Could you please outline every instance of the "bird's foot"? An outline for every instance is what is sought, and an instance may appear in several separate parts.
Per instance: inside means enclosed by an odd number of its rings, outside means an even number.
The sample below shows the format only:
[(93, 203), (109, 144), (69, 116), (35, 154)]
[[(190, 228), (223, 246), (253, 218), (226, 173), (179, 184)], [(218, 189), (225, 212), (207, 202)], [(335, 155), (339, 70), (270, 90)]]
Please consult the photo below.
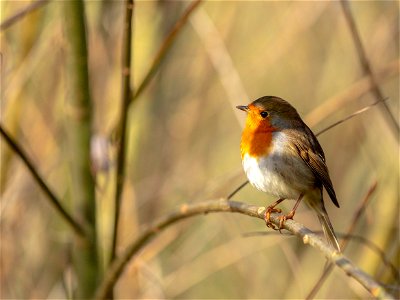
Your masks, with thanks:
[(264, 219), (266, 223), (266, 226), (275, 230), (278, 230), (275, 225), (271, 222), (270, 217), (271, 213), (281, 213), (282, 211), (282, 210), (273, 206), (267, 206), (265, 212)]
[(292, 210), (292, 211), (288, 213), (290, 214), (284, 215), (279, 217), (280, 222), (279, 223), (279, 229), (278, 229), (280, 233), (282, 233), (281, 231), (283, 228), (284, 222), (289, 219), (293, 219), (294, 215), (295, 215), (295, 211)]

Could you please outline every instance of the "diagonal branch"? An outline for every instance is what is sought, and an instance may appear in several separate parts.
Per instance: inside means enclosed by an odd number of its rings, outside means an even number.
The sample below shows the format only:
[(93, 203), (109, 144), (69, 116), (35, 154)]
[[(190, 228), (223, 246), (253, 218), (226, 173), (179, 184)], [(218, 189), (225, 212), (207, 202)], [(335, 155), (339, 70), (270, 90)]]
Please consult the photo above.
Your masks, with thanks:
[(387, 98), (383, 100), (378, 100), (375, 102), (349, 115), (344, 118), (337, 121), (321, 130), (315, 134), (317, 136), (340, 124), (345, 122), (360, 114), (365, 112), (370, 109), (374, 106), (378, 104), (387, 100), (388, 100)]
[(384, 102), (384, 96), (382, 91), (379, 85), (376, 77), (373, 71), (370, 63), (367, 57), (365, 49), (363, 44), (353, 16), (350, 8), (348, 0), (341, 0), (341, 6), (346, 20), (350, 29), (353, 41), (354, 41), (358, 57), (362, 68), (364, 73), (369, 76), (372, 86), (372, 91), (376, 99), (381, 102), (385, 113), (389, 121), (390, 126), (398, 142), (399, 142), (400, 127), (392, 113), (389, 108), (386, 102)]
[[(106, 299), (107, 295), (121, 275), (131, 258), (138, 254), (141, 249), (166, 228), (173, 225), (179, 221), (198, 215), (214, 212), (223, 212), (238, 213), (257, 218), (264, 219), (265, 208), (246, 204), (241, 202), (229, 201), (225, 199), (220, 199), (191, 204), (185, 204), (171, 213), (160, 219), (141, 233), (112, 264), (106, 273), (104, 278), (96, 293), (96, 299)], [(315, 233), (302, 225), (292, 220), (287, 220), (284, 224), (284, 228), (304, 241), (303, 242), (317, 249), (332, 263), (345, 272), (348, 276), (352, 277), (360, 283), (375, 297), (382, 299), (395, 299), (385, 290), (382, 285), (356, 266), (346, 257), (341, 253), (338, 252), (324, 241)], [(271, 219), (274, 224), (279, 225), (279, 214), (272, 214)]]
[[(361, 202), (356, 212), (353, 217), (351, 224), (345, 235), (345, 237), (340, 246), (343, 252), (349, 243), (350, 237), (353, 233), (358, 222), (361, 216), (364, 212), (367, 206), (372, 195), (376, 189), (377, 185), (377, 181), (374, 181), (370, 187), (366, 195)], [(306, 298), (308, 300), (313, 299), (328, 277), (333, 269), (333, 265), (331, 264), (326, 267), (321, 276), (309, 293)]]
[(0, 124), (0, 131), (1, 135), (16, 155), (20, 157), (20, 158), (28, 169), (34, 179), (42, 190), (47, 196), (51, 204), (61, 216), (64, 220), (74, 231), (76, 233), (81, 236), (85, 236), (85, 232), (81, 225), (65, 210), (61, 204), (61, 202), (55, 194), (49, 187), (45, 182), (38, 172), (34, 166), (32, 161), (28, 157), (28, 156), (22, 148), (22, 147), (18, 145), (16, 141), (14, 141), (4, 128)]
[[(376, 254), (380, 259), (387, 269), (388, 268), (393, 278), (396, 282), (400, 283), (400, 274), (395, 265), (390, 260), (387, 254), (374, 242), (366, 238), (361, 235), (353, 234), (343, 233), (336, 231), (337, 236), (344, 240), (348, 240), (353, 242), (357, 242), (364, 246)], [(280, 233), (276, 231), (270, 232), (272, 231), (257, 231), (253, 232), (248, 232), (243, 234), (243, 237), (247, 237), (268, 236), (277, 235), (281, 234), (290, 236), (290, 233)], [(319, 231), (314, 231), (314, 233), (323, 234), (323, 230)], [(335, 266), (330, 264), (329, 267), (334, 267)], [(341, 251), (343, 248), (341, 245)], [(308, 295), (305, 299), (308, 299)]]
[[(316, 107), (305, 116), (304, 120), (308, 125), (310, 127), (315, 127), (319, 123), (336, 112), (350, 102), (360, 98), (372, 90), (373, 86), (367, 74), (352, 84), (335, 95), (327, 99), (321, 104)], [(397, 58), (389, 63), (375, 74), (379, 84), (386, 82), (388, 80), (398, 76), (400, 69), (400, 62)]]
[(161, 47), (155, 57), (150, 68), (142, 81), (136, 90), (131, 100), (131, 104), (137, 99), (153, 78), (158, 69), (159, 65), (160, 65), (176, 39), (178, 34), (187, 22), (189, 17), (192, 13), (198, 6), (202, 0), (196, 0), (191, 3), (165, 39)]
[(24, 17), (24, 16), (45, 5), (50, 0), (40, 0), (33, 2), (24, 8), (20, 10), (15, 14), (3, 21), (0, 25), (0, 31), (6, 30), (7, 28), (11, 26), (16, 22)]

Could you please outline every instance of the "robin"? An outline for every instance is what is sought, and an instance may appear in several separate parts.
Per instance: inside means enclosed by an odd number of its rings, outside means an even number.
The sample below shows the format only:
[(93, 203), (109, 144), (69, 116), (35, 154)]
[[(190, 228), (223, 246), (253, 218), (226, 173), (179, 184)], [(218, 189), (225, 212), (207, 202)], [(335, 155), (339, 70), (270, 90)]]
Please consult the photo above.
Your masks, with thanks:
[(281, 98), (273, 96), (264, 96), (245, 106), (236, 106), (247, 113), (246, 123), (242, 134), (241, 143), (241, 155), (243, 167), (250, 183), (259, 190), (277, 197), (277, 201), (266, 207), (265, 218), (267, 226), (276, 229), (274, 224), (270, 220), (270, 214), (276, 212), (281, 213), (281, 209), (275, 207), (287, 198), (297, 200), (292, 210), (286, 215), (280, 216), (280, 223), (279, 230), (283, 228), (284, 222), (288, 219), (292, 219), (302, 199), (316, 212), (328, 242), (340, 252), (338, 241), (324, 205), (322, 191), (324, 186), (333, 202), (338, 208), (339, 205), (328, 171), (323, 150), (316, 137), (303, 121), (293, 106)]

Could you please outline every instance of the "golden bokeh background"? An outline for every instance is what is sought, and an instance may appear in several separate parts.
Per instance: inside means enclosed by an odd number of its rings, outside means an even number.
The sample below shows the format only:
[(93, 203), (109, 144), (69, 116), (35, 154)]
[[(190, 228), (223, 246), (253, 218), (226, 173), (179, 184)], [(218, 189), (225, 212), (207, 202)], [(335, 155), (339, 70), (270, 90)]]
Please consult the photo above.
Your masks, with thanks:
[[(245, 115), (234, 108), (265, 95), (277, 95), (291, 102), (315, 132), (376, 101), (368, 76), (363, 72), (351, 33), (339, 1), (205, 1), (193, 13), (175, 41), (152, 81), (129, 110), (126, 170), (118, 244), (119, 254), (144, 227), (182, 204), (225, 197), (246, 179), (240, 162), (239, 143)], [(322, 273), (325, 261), (323, 256), (297, 239), (272, 232), (260, 220), (236, 214), (209, 214), (181, 222), (161, 233), (129, 265), (116, 287), (115, 298), (304, 298)], [(62, 1), (51, 1), (1, 32), (1, 123), (24, 148), (39, 171), (60, 198), (67, 209), (71, 209), (70, 175), (68, 170), (66, 136), (70, 129), (67, 119), (69, 90), (66, 64), (67, 40), (65, 24), (69, 22)], [(374, 243), (399, 272), (399, 140), (381, 103), (328, 131), (319, 136), (341, 208), (335, 208), (326, 195), (325, 204), (337, 233), (346, 233), (362, 200), (376, 181), (377, 187), (358, 222), (354, 233)], [(74, 285), (71, 264), (71, 233), (51, 206), (20, 160), (1, 140), (1, 298), (66, 298)], [(121, 52), (123, 37), (124, 1), (85, 1), (89, 58), (90, 89), (93, 103), (92, 150), (97, 158), (92, 169), (96, 179), (96, 194), (99, 247), (105, 268), (111, 242), (116, 160), (115, 129), (119, 121), (121, 102)], [(397, 1), (351, 1), (350, 7), (371, 65), (391, 112), (399, 124), (399, 5)], [(164, 40), (189, 3), (185, 1), (136, 1), (134, 11), (132, 61), (133, 87), (137, 87), (143, 79)], [(394, 274), (377, 253), (357, 239), (351, 239), (345, 254), (357, 265), (379, 281), (387, 285), (393, 293), (399, 292), (399, 274)], [(336, 268), (318, 293), (317, 298), (365, 298), (371, 295), (359, 284)], [(271, 203), (273, 199), (247, 185), (233, 199), (261, 206)], [(29, 1), (1, 1), (2, 22), (28, 5)], [(295, 220), (315, 230), (320, 230), (316, 216), (301, 205)], [(287, 200), (283, 210), (289, 210), (294, 203)], [(254, 232), (267, 232), (272, 234), (247, 236)]]

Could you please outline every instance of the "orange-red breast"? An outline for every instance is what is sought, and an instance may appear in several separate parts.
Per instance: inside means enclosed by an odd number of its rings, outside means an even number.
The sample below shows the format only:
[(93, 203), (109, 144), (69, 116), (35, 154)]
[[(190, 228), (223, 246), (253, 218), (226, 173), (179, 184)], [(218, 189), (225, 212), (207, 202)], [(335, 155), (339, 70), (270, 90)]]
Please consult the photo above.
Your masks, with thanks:
[(270, 213), (282, 211), (274, 207), (287, 198), (297, 200), (295, 205), (288, 215), (281, 216), (280, 229), (286, 219), (292, 219), (299, 204), (302, 199), (316, 212), (326, 237), (331, 245), (340, 251), (338, 242), (323, 202), (322, 190), (324, 186), (333, 202), (338, 208), (339, 206), (328, 171), (323, 150), (314, 134), (302, 120), (295, 108), (286, 101), (278, 97), (270, 96), (264, 96), (245, 106), (236, 106), (247, 113), (246, 123), (242, 134), (241, 145), (241, 157), (244, 170), (251, 184), (259, 190), (280, 198), (267, 208), (265, 217), (268, 227), (276, 228), (270, 221)]

